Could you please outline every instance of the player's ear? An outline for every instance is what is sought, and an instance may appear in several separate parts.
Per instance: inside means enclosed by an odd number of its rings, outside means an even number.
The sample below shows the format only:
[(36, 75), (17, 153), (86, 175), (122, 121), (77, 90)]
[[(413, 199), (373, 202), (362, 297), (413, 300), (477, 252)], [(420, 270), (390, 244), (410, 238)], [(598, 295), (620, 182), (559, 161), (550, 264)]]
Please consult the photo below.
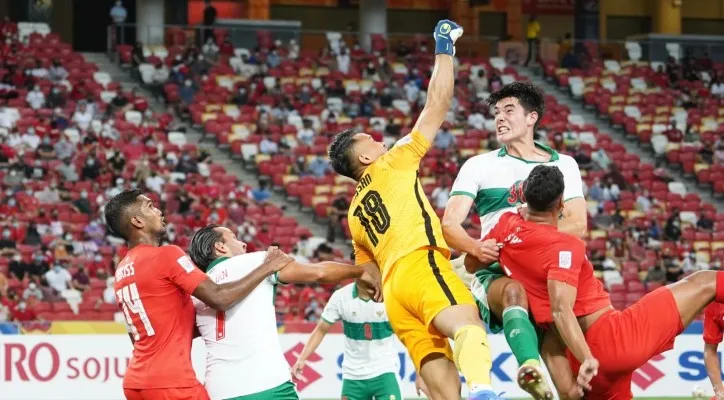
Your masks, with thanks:
[(360, 153), (358, 157), (358, 161), (363, 165), (367, 165), (371, 164), (374, 160), (370, 159), (372, 158), (364, 154)]
[(539, 114), (535, 111), (530, 111), (526, 116), (528, 125), (533, 126), (535, 125), (538, 120), (539, 116)]
[(145, 224), (144, 223), (141, 219), (135, 216), (133, 218), (132, 216), (130, 221), (132, 226), (137, 229), (143, 229)]
[(226, 253), (227, 248), (225, 244), (222, 242), (221, 241), (217, 241), (214, 245), (214, 249), (217, 253), (222, 254)]

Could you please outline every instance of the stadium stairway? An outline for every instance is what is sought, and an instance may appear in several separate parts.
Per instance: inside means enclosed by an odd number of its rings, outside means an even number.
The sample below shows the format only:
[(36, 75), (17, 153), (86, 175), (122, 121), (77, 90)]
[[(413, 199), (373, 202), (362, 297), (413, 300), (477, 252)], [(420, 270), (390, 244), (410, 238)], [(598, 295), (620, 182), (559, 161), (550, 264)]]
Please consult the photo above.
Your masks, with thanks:
[(528, 77), (532, 82), (540, 87), (548, 94), (555, 96), (559, 103), (564, 104), (570, 108), (572, 114), (577, 114), (582, 116), (587, 122), (595, 124), (601, 132), (605, 132), (616, 142), (625, 146), (627, 150), (639, 156), (642, 161), (662, 168), (667, 171), (674, 180), (684, 184), (688, 193), (695, 193), (699, 195), (704, 202), (708, 202), (715, 206), (718, 212), (724, 212), (724, 205), (721, 200), (714, 198), (710, 190), (705, 190), (697, 186), (692, 179), (685, 178), (681, 172), (671, 168), (665, 163), (660, 163), (648, 152), (640, 148), (635, 144), (625, 138), (622, 130), (615, 129), (606, 123), (601, 119), (592, 111), (585, 109), (582, 102), (571, 97), (567, 88), (562, 88), (542, 78), (542, 70), (525, 67), (516, 67), (519, 73)]
[[(202, 132), (187, 124), (180, 125), (186, 129), (186, 135), (188, 143), (195, 144), (201, 149), (206, 150), (211, 156), (215, 163), (222, 165), (226, 168), (227, 173), (239, 176), (239, 181), (257, 188), (259, 181), (258, 176), (251, 171), (247, 171), (237, 162), (231, 159), (228, 153), (221, 150), (209, 143), (202, 142)], [(149, 102), (149, 107), (155, 112), (164, 112), (165, 108), (163, 103), (154, 99), (151, 93), (130, 76), (129, 72), (120, 67), (114, 60), (109, 59), (108, 55), (104, 53), (82, 53), (86, 60), (96, 64), (100, 70), (109, 74), (115, 82), (119, 82), (125, 90), (135, 89), (145, 94)], [(272, 191), (270, 202), (281, 207), (285, 206), (285, 215), (296, 219), (299, 224), (310, 229), (315, 236), (326, 238), (327, 234), (327, 225), (313, 220), (313, 213), (300, 212), (298, 204), (289, 202), (282, 194)], [(342, 251), (345, 256), (351, 254), (352, 248), (347, 242), (338, 240), (330, 246)]]

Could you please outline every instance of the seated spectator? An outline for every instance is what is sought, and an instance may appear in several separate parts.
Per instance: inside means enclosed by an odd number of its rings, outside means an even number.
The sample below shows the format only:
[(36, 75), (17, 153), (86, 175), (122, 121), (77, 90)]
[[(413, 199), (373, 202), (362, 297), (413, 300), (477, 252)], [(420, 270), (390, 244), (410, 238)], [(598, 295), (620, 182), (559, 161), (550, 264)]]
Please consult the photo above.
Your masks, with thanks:
[(313, 145), (316, 134), (311, 120), (305, 118), (303, 121), (303, 125), (302, 129), (298, 130), (297, 135), (297, 139), (302, 143), (308, 146), (312, 146)]
[(218, 58), (219, 52), (220, 50), (215, 41), (213, 37), (209, 36), (206, 41), (202, 47), (202, 53), (208, 58), (214, 60)]
[(28, 266), (22, 259), (20, 253), (14, 253), (10, 262), (8, 271), (10, 278), (14, 278), (20, 281), (24, 280), (28, 273)]
[(645, 190), (639, 194), (636, 200), (636, 208), (640, 211), (647, 213), (651, 209), (653, 202), (653, 198), (647, 190)]
[(271, 155), (276, 154), (279, 152), (279, 148), (278, 144), (271, 140), (269, 137), (265, 136), (261, 141), (259, 147), (260, 152), (263, 154), (269, 154)]
[(36, 110), (40, 109), (44, 107), (46, 101), (45, 96), (38, 85), (34, 85), (32, 90), (28, 92), (25, 99), (28, 104), (32, 109)]
[(43, 66), (43, 64), (41, 60), (37, 60), (36, 63), (35, 67), (31, 70), (31, 75), (36, 78), (41, 79), (48, 77), (49, 73), (47, 69)]
[(712, 80), (710, 84), (710, 89), (712, 96), (721, 98), (724, 97), (724, 80), (721, 76), (717, 75)]
[(58, 295), (67, 301), (74, 313), (78, 314), (78, 304), (82, 301), (82, 297), (79, 291), (75, 290), (72, 286), (72, 276), (62, 265), (58, 263), (52, 269), (45, 273), (44, 278), (55, 295)]
[(595, 178), (593, 182), (589, 188), (587, 193), (586, 198), (597, 202), (603, 202), (603, 188), (599, 178)]
[(131, 57), (132, 65), (135, 69), (141, 64), (145, 62), (145, 58), (143, 49), (143, 45), (141, 42), (137, 42), (132, 51)]
[(184, 105), (187, 106), (191, 105), (193, 103), (193, 99), (197, 89), (193, 85), (193, 81), (187, 79), (184, 83), (179, 92), (180, 97)]
[(58, 82), (66, 79), (69, 75), (67, 71), (58, 59), (54, 59), (52, 64), (48, 72), (48, 76), (51, 81)]
[(30, 302), (30, 297), (34, 297), (36, 301), (42, 301), (44, 297), (42, 290), (38, 286), (35, 282), (30, 282), (27, 287), (24, 291), (22, 297), (23, 301)]
[(307, 168), (307, 172), (314, 176), (319, 177), (324, 177), (327, 173), (331, 171), (330, 165), (326, 158), (321, 156), (317, 156), (308, 164)]
[(36, 150), (39, 157), (46, 160), (57, 159), (57, 158), (54, 146), (52, 144), (50, 136), (45, 136), (42, 140), (41, 144), (37, 148)]
[(88, 104), (84, 99), (78, 102), (76, 110), (72, 117), (72, 121), (77, 124), (80, 129), (84, 131), (88, 129), (93, 118), (93, 112), (92, 108), (88, 106)]
[(108, 304), (116, 304), (117, 302), (114, 287), (114, 278), (109, 276), (106, 280), (106, 288), (103, 293), (102, 299), (103, 303)]
[(586, 170), (592, 168), (593, 164), (592, 159), (585, 151), (582, 150), (580, 146), (576, 145), (573, 153), (573, 157), (578, 164), (580, 169)]
[(700, 216), (697, 222), (697, 229), (701, 231), (708, 232), (712, 232), (714, 227), (714, 222), (706, 212), (705, 212), (700, 215)]
[(573, 47), (571, 46), (562, 58), (561, 63), (561, 68), (568, 69), (568, 70), (575, 69), (581, 69), (581, 64), (575, 52)]
[(451, 186), (447, 177), (445, 177), (442, 181), (440, 185), (433, 190), (431, 197), (433, 201), (433, 205), (436, 210), (443, 210), (446, 206), (449, 199), (450, 192), (451, 190)]
[(340, 237), (344, 237), (345, 233), (343, 229), (342, 222), (347, 216), (347, 212), (350, 207), (345, 195), (340, 194), (331, 203), (329, 211), (329, 221), (327, 238), (327, 242), (334, 243), (335, 239)]
[(485, 74), (485, 68), (480, 68), (476, 74), (470, 76), (471, 88), (475, 93), (487, 92), (489, 87), (488, 79)]
[(592, 153), (591, 157), (593, 161), (599, 168), (599, 169), (606, 170), (611, 166), (611, 160), (608, 156), (606, 152), (603, 148), (599, 148), (599, 149)]
[(81, 292), (84, 292), (90, 290), (90, 278), (86, 271), (85, 266), (81, 265), (74, 275), (72, 275), (72, 280), (71, 284), (73, 288)]
[(681, 222), (679, 216), (679, 209), (675, 208), (667, 220), (666, 224), (664, 228), (664, 239), (667, 240), (678, 241), (681, 235)]
[(12, 310), (11, 315), (12, 313), (12, 319), (17, 322), (26, 322), (33, 321), (38, 319), (37, 315), (32, 308), (28, 308), (26, 302), (21, 301), (16, 308)]
[(658, 260), (654, 266), (650, 267), (647, 272), (645, 281), (650, 284), (651, 283), (657, 283), (663, 285), (667, 285), (667, 272), (663, 264), (663, 260)]
[(239, 106), (243, 106), (248, 104), (249, 102), (249, 94), (246, 87), (242, 86), (240, 86), (237, 93), (231, 98), (231, 103), (236, 105)]
[(704, 140), (702, 143), (702, 147), (697, 154), (697, 160), (699, 163), (712, 164), (714, 157), (714, 151), (713, 142), (709, 140)]
[(451, 133), (446, 125), (442, 126), (441, 130), (435, 138), (434, 143), (435, 147), (439, 148), (444, 150), (455, 146), (455, 136)]
[(46, 100), (46, 107), (51, 109), (61, 108), (65, 107), (66, 101), (65, 97), (60, 87), (54, 86), (51, 90)]
[(265, 182), (260, 182), (260, 187), (251, 191), (253, 198), (257, 203), (263, 203), (271, 198), (271, 193), (267, 187), (269, 185)]

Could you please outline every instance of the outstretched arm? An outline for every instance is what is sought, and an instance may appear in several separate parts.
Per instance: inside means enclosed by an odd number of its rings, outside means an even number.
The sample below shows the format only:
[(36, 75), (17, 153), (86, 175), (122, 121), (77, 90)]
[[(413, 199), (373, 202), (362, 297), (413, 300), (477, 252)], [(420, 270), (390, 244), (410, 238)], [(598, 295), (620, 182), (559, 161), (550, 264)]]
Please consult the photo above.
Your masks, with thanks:
[(365, 269), (361, 266), (357, 266), (333, 262), (324, 262), (308, 264), (293, 262), (279, 272), (278, 278), (280, 282), (287, 283), (335, 283), (343, 280), (359, 278), (363, 273)]
[(463, 33), (463, 28), (449, 20), (442, 20), (437, 25), (434, 32), (436, 47), (435, 51), (436, 55), (434, 68), (428, 88), (426, 103), (413, 129), (423, 135), (429, 143), (433, 142), (444, 120), (451, 105), (454, 91), (454, 43)]

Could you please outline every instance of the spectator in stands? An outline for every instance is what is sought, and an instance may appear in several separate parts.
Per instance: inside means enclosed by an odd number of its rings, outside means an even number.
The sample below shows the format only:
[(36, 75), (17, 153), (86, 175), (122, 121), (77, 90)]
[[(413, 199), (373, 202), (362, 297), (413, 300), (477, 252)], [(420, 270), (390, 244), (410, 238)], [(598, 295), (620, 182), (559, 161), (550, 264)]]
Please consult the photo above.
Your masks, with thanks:
[(599, 169), (606, 170), (610, 167), (611, 161), (606, 152), (603, 148), (599, 147), (600, 148), (592, 153), (591, 157), (593, 161), (598, 167)]
[(330, 165), (326, 158), (327, 157), (317, 156), (309, 163), (307, 168), (307, 172), (316, 177), (322, 177), (331, 171)]
[(176, 167), (176, 172), (187, 174), (194, 174), (199, 172), (198, 165), (197, 161), (188, 153), (184, 153), (178, 163)]
[(85, 191), (81, 191), (79, 198), (73, 201), (72, 205), (77, 212), (88, 215), (92, 215), (92, 207), (88, 198), (88, 192), (84, 190)]
[(660, 259), (653, 266), (649, 268), (647, 272), (645, 281), (650, 284), (655, 283), (663, 285), (667, 285), (667, 272), (664, 266), (664, 261)]
[(640, 211), (646, 213), (650, 210), (653, 204), (654, 199), (647, 190), (643, 190), (645, 191), (640, 192), (636, 200), (636, 208)]
[(16, 308), (12, 310), (12, 320), (19, 322), (24, 322), (33, 321), (38, 319), (37, 315), (33, 309), (27, 307), (26, 302), (22, 301), (18, 303)]
[[(217, 10), (212, 4), (210, 0), (204, 0), (205, 6), (203, 13), (203, 23), (205, 27), (210, 27), (214, 25), (216, 21), (217, 17)], [(213, 29), (204, 29), (203, 32), (202, 42), (206, 40), (209, 37), (213, 37)]]
[(573, 157), (578, 164), (580, 169), (587, 170), (591, 169), (593, 166), (592, 158), (582, 149), (580, 145), (574, 145)]
[(0, 295), (0, 323), (5, 322), (11, 319), (11, 312), (10, 308), (3, 303), (2, 304), (3, 297), (1, 293)]
[[(106, 231), (98, 219), (93, 219), (95, 220), (90, 221), (84, 230), (84, 234), (87, 235), (88, 239), (93, 242), (98, 246), (103, 245)], [(89, 251), (93, 251), (92, 246)]]
[(440, 184), (433, 191), (431, 195), (432, 201), (433, 199), (433, 204), (436, 210), (444, 210), (447, 205), (449, 199), (449, 195), (451, 190), (450, 178), (448, 176), (444, 176), (440, 181)]
[(435, 138), (434, 142), (434, 146), (440, 149), (445, 150), (449, 148), (455, 148), (455, 137), (449, 130), (448, 124), (444, 123), (440, 131)]
[(348, 50), (345, 48), (341, 48), (339, 53), (336, 57), (337, 68), (342, 74), (347, 75), (349, 72), (351, 60)]
[(541, 27), (540, 23), (537, 20), (537, 15), (531, 15), (526, 29), (526, 38), (528, 43), (528, 47), (527, 56), (524, 65), (528, 66), (531, 60), (537, 59), (538, 55), (538, 48), (539, 38)]
[(258, 188), (251, 191), (254, 200), (258, 203), (263, 203), (271, 198), (271, 193), (268, 188), (268, 183), (265, 181), (261, 181)]
[(581, 64), (574, 50), (574, 46), (571, 46), (562, 57), (560, 67), (570, 70), (575, 69), (581, 69)]
[(132, 72), (138, 77), (138, 66), (145, 62), (145, 57), (143, 49), (143, 45), (141, 42), (137, 42), (134, 47), (131, 56), (132, 65), (133, 67)]
[(485, 73), (485, 68), (480, 68), (477, 73), (470, 76), (471, 88), (475, 93), (487, 92), (489, 87), (489, 83)]
[(183, 105), (187, 107), (192, 104), (194, 96), (196, 92), (196, 88), (195, 88), (191, 79), (185, 79), (184, 83), (179, 92), (180, 97), (183, 103)]
[(249, 102), (249, 94), (246, 87), (241, 85), (238, 89), (237, 93), (232, 96), (231, 101), (231, 103), (236, 105), (239, 106), (243, 106), (248, 104)]
[(87, 131), (93, 118), (93, 110), (84, 99), (78, 102), (77, 107), (73, 115), (72, 120), (82, 131)]
[(45, 106), (45, 96), (38, 85), (34, 85), (32, 90), (27, 93), (26, 97), (26, 101), (32, 109), (37, 110)]
[(54, 146), (52, 144), (50, 136), (45, 136), (42, 140), (41, 144), (37, 147), (36, 152), (37, 150), (37, 156), (42, 160), (53, 160), (57, 158)]
[(345, 234), (342, 223), (347, 217), (347, 213), (350, 206), (345, 194), (339, 194), (331, 203), (329, 211), (329, 221), (327, 239), (328, 242), (333, 243), (337, 235), (338, 230), (342, 238)]
[(714, 160), (713, 160), (715, 164), (720, 165), (724, 164), (724, 141), (720, 140), (719, 138), (715, 147), (716, 149), (714, 153)]
[(607, 179), (603, 187), (603, 195), (602, 197), (604, 201), (618, 201), (620, 197), (620, 189), (618, 185), (614, 183), (612, 179)]
[(90, 290), (90, 278), (87, 273), (85, 266), (81, 265), (76, 272), (76, 273), (72, 275), (72, 279), (71, 284), (74, 289), (82, 293)]
[[(10, 277), (18, 280), (23, 281), (28, 273), (28, 265), (23, 261), (22, 257), (19, 252), (14, 252), (2, 251), (5, 256), (12, 254), (12, 258), (9, 264), (8, 272)], [(8, 251), (8, 248), (3, 249)], [(15, 244), (14, 240), (12, 244)], [(12, 249), (14, 250), (14, 246)]]
[(41, 236), (37, 230), (37, 226), (35, 222), (30, 222), (27, 228), (23, 242), (23, 244), (31, 246), (36, 246), (41, 244), (42, 242)]
[(45, 273), (44, 278), (55, 295), (64, 298), (69, 304), (72, 310), (76, 313), (78, 312), (78, 305), (82, 299), (80, 292), (72, 288), (72, 276), (60, 263), (56, 263), (53, 268)]
[(710, 89), (712, 96), (721, 98), (724, 97), (724, 79), (719, 73), (711, 79)]
[(259, 149), (262, 154), (269, 154), (271, 155), (279, 153), (279, 147), (277, 143), (271, 140), (271, 138), (267, 136), (264, 136), (259, 145)]
[(205, 56), (211, 60), (217, 60), (219, 55), (219, 45), (218, 47), (213, 37), (208, 37), (202, 47), (202, 52)]
[(35, 66), (31, 71), (31, 75), (36, 78), (39, 79), (43, 79), (47, 77), (48, 77), (48, 70), (43, 66), (43, 62), (40, 60), (36, 60), (36, 62)]
[(708, 232), (713, 232), (714, 224), (714, 222), (710, 216), (710, 214), (706, 212), (702, 212), (697, 222), (697, 229), (701, 231)]
[(664, 229), (664, 240), (678, 241), (681, 236), (681, 228), (680, 213), (678, 208), (674, 208), (672, 212), (666, 222)]
[[(122, 0), (117, 0), (113, 6), (110, 11), (110, 16), (114, 24), (118, 26), (122, 29), (121, 25), (125, 23), (127, 16), (127, 11), (123, 5)], [(121, 43), (120, 39), (121, 37), (120, 33), (120, 29), (118, 29), (117, 40)]]
[(106, 280), (106, 288), (103, 293), (102, 299), (105, 304), (116, 304), (117, 300), (115, 295), (114, 284), (114, 278), (109, 276)]
[(23, 291), (22, 299), (27, 302), (33, 297), (38, 301), (42, 301), (44, 297), (43, 291), (38, 287), (37, 283), (33, 282), (30, 282), (27, 288)]
[(702, 141), (702, 146), (697, 155), (697, 161), (700, 163), (709, 164), (713, 164), (714, 154), (714, 145), (711, 140), (707, 139)]
[(50, 80), (57, 83), (66, 79), (70, 73), (66, 70), (63, 66), (59, 59), (54, 59), (51, 66), (48, 71), (48, 76)]
[(247, 220), (237, 226), (237, 236), (243, 241), (247, 243), (254, 243), (257, 231), (255, 225)]
[(98, 162), (94, 156), (89, 156), (86, 160), (81, 172), (81, 180), (87, 180), (94, 181), (99, 177), (100, 173), (100, 166)]
[(56, 167), (56, 171), (57, 171), (62, 175), (62, 179), (68, 182), (76, 182), (80, 179), (76, 170), (75, 164), (73, 163), (71, 158), (66, 158), (62, 164), (60, 164)]
[(303, 121), (303, 127), (297, 131), (297, 138), (299, 142), (308, 146), (312, 146), (316, 135), (315, 129), (314, 131), (312, 120), (305, 118)]

